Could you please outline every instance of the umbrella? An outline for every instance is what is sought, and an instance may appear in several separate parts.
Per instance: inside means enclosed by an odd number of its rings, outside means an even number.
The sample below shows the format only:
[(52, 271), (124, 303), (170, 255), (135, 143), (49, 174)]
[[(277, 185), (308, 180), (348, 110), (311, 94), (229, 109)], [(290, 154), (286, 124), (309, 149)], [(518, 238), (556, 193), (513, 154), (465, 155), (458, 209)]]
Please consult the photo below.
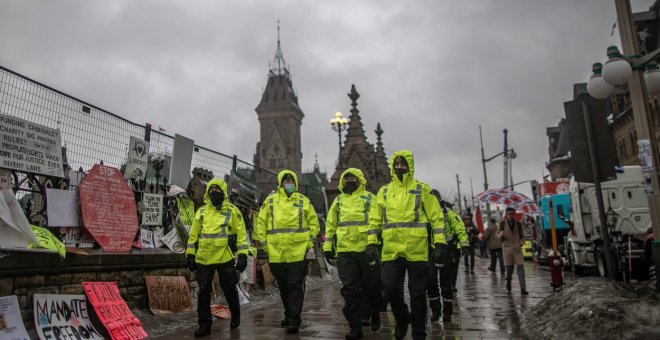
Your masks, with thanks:
[(502, 204), (520, 211), (526, 215), (542, 215), (541, 211), (534, 201), (525, 195), (510, 189), (503, 188), (501, 189), (489, 189), (475, 196), (476, 200), (482, 203), (491, 204)]

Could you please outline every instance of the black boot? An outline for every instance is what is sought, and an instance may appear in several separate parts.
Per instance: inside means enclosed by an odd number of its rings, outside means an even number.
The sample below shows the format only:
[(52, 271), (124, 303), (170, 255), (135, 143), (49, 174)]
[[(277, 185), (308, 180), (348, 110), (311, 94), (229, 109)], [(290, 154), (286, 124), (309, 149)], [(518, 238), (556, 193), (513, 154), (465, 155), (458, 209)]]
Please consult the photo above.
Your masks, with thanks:
[(204, 337), (210, 335), (211, 331), (211, 327), (209, 326), (201, 326), (195, 331), (194, 336), (197, 337)]
[(378, 313), (376, 313), (371, 316), (370, 325), (371, 330), (375, 332), (376, 331), (380, 329), (381, 325), (380, 314)]
[(440, 318), (440, 312), (438, 311), (433, 310), (432, 312), (431, 319), (432, 322), (438, 321)]
[(395, 334), (394, 332), (395, 338), (395, 339), (400, 340), (402, 340), (406, 335), (408, 328), (409, 323), (406, 323), (401, 325), (397, 324), (395, 328)]
[(288, 327), (289, 323), (288, 319), (286, 318), (282, 320), (281, 319), (280, 326), (281, 328), (285, 328)]
[(357, 340), (363, 338), (363, 333), (361, 329), (362, 328), (352, 328), (349, 333), (345, 337), (346, 340)]
[(234, 329), (240, 326), (240, 317), (236, 318), (232, 317), (230, 324), (230, 328), (233, 329)]

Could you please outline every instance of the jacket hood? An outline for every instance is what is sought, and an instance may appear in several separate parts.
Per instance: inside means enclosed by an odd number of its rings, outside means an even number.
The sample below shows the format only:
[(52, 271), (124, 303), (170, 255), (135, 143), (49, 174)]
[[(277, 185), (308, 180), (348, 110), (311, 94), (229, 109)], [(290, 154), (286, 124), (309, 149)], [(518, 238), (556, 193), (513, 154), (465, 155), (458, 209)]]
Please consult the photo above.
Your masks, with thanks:
[(358, 191), (365, 188), (367, 182), (364, 176), (362, 171), (356, 168), (350, 168), (346, 170), (341, 174), (339, 182), (338, 188), (343, 194), (344, 180), (345, 176), (349, 174), (351, 174), (356, 177), (358, 178), (360, 184), (357, 190), (355, 191)]
[(222, 191), (225, 198), (225, 202), (229, 201), (228, 200), (227, 190), (227, 186), (226, 182), (222, 179), (218, 178), (214, 178), (208, 182), (206, 188), (204, 198), (204, 202), (210, 204), (211, 204), (210, 196), (209, 194), (209, 190), (211, 186), (215, 185), (219, 186)]
[(299, 187), (298, 183), (297, 176), (294, 171), (288, 170), (283, 170), (279, 172), (278, 177), (278, 189), (283, 189), (282, 181), (284, 176), (288, 174), (292, 176), (294, 180), (296, 191), (298, 191), (298, 187)]
[(394, 162), (396, 158), (400, 156), (406, 159), (409, 168), (409, 172), (404, 176), (404, 180), (407, 175), (414, 178), (414, 170), (415, 172), (413, 153), (409, 150), (401, 150), (396, 152), (391, 156), (390, 161), (390, 174), (393, 180), (395, 177), (398, 181), (394, 168)]

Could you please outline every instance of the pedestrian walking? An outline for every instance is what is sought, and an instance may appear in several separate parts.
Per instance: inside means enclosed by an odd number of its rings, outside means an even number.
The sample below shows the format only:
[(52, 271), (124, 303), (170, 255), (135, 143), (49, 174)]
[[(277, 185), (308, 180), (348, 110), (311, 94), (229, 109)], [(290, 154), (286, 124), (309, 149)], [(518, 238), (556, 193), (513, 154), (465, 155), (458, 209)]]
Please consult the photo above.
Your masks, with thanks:
[(503, 257), (506, 268), (507, 280), (506, 286), (508, 293), (512, 289), (511, 284), (514, 267), (516, 267), (517, 274), (522, 295), (529, 295), (526, 290), (524, 265), (524, 258), (522, 252), (522, 245), (524, 241), (524, 232), (522, 224), (514, 219), (515, 209), (507, 207), (505, 214), (505, 218), (500, 224), (498, 236), (502, 241)]
[[(383, 241), (382, 258), (387, 295), (396, 321), (395, 339), (404, 339), (409, 325), (412, 324), (412, 339), (426, 339), (426, 291), (428, 276), (427, 262), (429, 258), (428, 242), (432, 242), (434, 246), (433, 258), (436, 266), (440, 267), (444, 266), (446, 246), (443, 215), (439, 205), (428, 185), (414, 179), (414, 161), (412, 151), (402, 150), (394, 153), (390, 160), (391, 181), (380, 188), (370, 213), (369, 228), (381, 232)], [(403, 290), (406, 273), (408, 277), (408, 289), (410, 297), (410, 311), (404, 300)], [(369, 257), (375, 259), (377, 255), (368, 250)], [(370, 237), (369, 244), (375, 244), (377, 240)], [(426, 229), (429, 222), (431, 226), (431, 233)]]
[[(381, 281), (382, 272), (377, 245), (377, 230), (369, 228), (369, 211), (375, 196), (366, 190), (366, 180), (361, 170), (354, 168), (349, 168), (341, 174), (338, 187), (341, 193), (334, 200), (328, 213), (326, 224), (326, 238), (323, 244), (323, 251), (326, 258), (332, 260), (336, 255), (336, 264), (339, 276), (342, 283), (341, 294), (345, 302), (343, 313), (350, 327), (350, 332), (344, 337), (348, 340), (354, 340), (363, 338), (361, 314), (362, 303), (366, 300), (370, 318), (370, 327), (372, 331), (377, 331), (381, 326), (380, 311), (382, 306)], [(368, 245), (368, 239), (373, 239), (372, 243)]]
[(489, 221), (488, 226), (484, 233), (484, 238), (487, 242), (487, 245), (490, 253), (491, 263), (488, 270), (495, 273), (496, 271), (497, 262), (499, 261), (500, 269), (502, 276), (505, 272), (505, 268), (503, 260), (502, 247), (502, 242), (500, 238), (498, 238), (497, 233), (498, 226), (494, 217), (491, 217)]
[(284, 309), (284, 318), (281, 322), (281, 327), (286, 327), (289, 334), (298, 334), (302, 320), (301, 316), (304, 298), (305, 284), (308, 271), (308, 265), (305, 259), (306, 252), (312, 248), (319, 230), (319, 222), (313, 207), (308, 198), (298, 192), (298, 183), (296, 174), (289, 170), (283, 170), (278, 175), (278, 187), (276, 192), (267, 197), (260, 209), (254, 237), (256, 246), (264, 246), (268, 254), (269, 267), (277, 282)]
[[(215, 177), (207, 184), (204, 199), (204, 205), (197, 210), (190, 231), (186, 252), (187, 260), (189, 268), (192, 272), (196, 271), (196, 278), (199, 288), (197, 311), (199, 328), (194, 332), (195, 338), (210, 335), (212, 323), (212, 316), (210, 307), (212, 283), (215, 272), (217, 271), (221, 287), (226, 298), (231, 314), (230, 329), (237, 328), (240, 324), (240, 307), (237, 286), (239, 279), (237, 272), (245, 271), (247, 264), (248, 245), (246, 239), (246, 230), (241, 211), (227, 200), (227, 186), (224, 180)], [(236, 235), (237, 259), (235, 263), (234, 252), (230, 249), (229, 240), (230, 235)]]
[(469, 245), (464, 253), (465, 273), (469, 272), (474, 273), (475, 253), (475, 248), (479, 246), (479, 230), (476, 225), (472, 221), (472, 214), (466, 213), (463, 217), (463, 222), (465, 226), (468, 237)]
[(439, 191), (433, 188), (432, 193), (437, 199), (441, 206), (444, 217), (445, 234), (447, 245), (445, 255), (445, 265), (440, 268), (436, 267), (433, 260), (429, 260), (429, 278), (427, 292), (430, 307), (432, 312), (431, 321), (438, 321), (441, 315), (444, 322), (450, 322), (453, 311), (453, 285), (455, 281), (457, 273), (456, 269), (460, 261), (460, 248), (466, 249), (469, 243), (465, 228), (459, 216), (451, 209), (447, 205), (441, 198)]

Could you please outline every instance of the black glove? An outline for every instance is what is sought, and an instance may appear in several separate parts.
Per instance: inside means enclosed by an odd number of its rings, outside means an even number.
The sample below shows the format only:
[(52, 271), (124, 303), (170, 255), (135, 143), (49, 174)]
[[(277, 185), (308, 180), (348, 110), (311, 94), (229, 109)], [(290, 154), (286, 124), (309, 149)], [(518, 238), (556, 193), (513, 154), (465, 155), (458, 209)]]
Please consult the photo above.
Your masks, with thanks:
[(433, 260), (435, 264), (435, 267), (440, 268), (444, 267), (445, 263), (445, 259), (446, 245), (441, 243), (436, 243), (435, 246), (435, 250), (433, 256)]
[(369, 265), (375, 265), (379, 257), (379, 252), (377, 246), (374, 244), (369, 244), (366, 249), (366, 255)]
[(235, 270), (242, 272), (246, 269), (247, 265), (247, 256), (244, 254), (239, 254), (236, 261)]
[(187, 255), (187, 263), (190, 271), (193, 272), (197, 269), (197, 264), (194, 255)]
[(323, 253), (325, 257), (328, 261), (330, 261), (334, 260), (335, 256), (333, 251), (324, 251)]

